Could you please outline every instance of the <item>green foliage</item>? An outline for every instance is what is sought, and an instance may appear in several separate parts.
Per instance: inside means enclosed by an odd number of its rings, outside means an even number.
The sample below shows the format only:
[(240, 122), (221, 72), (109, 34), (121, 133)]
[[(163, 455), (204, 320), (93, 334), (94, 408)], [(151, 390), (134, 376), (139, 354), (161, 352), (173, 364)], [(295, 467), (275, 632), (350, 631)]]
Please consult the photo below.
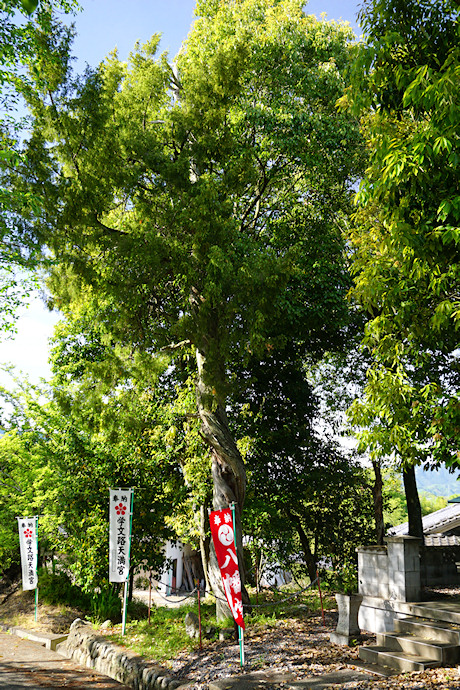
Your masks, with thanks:
[[(174, 658), (176, 653), (185, 649), (192, 649), (197, 646), (197, 642), (186, 635), (184, 621), (187, 610), (196, 610), (198, 607), (182, 607), (178, 609), (170, 609), (163, 607), (151, 609), (151, 621), (150, 626), (147, 620), (128, 620), (125, 637), (118, 633), (110, 636), (110, 639), (119, 644), (127, 645), (140, 655), (160, 661)], [(209, 610), (212, 606), (204, 607), (206, 625), (210, 625), (208, 620), (213, 618)]]
[[(63, 555), (64, 565), (72, 574), (75, 584), (89, 593), (108, 588), (108, 489), (117, 486), (135, 486), (135, 501), (131, 561), (134, 568), (143, 563), (157, 569), (163, 561), (162, 544), (173, 534), (166, 524), (166, 518), (185, 495), (178, 458), (162, 454), (163, 447), (151, 438), (153, 409), (147, 395), (137, 399), (137, 392), (128, 387), (114, 391), (96, 406), (96, 396), (86, 401), (81, 397), (71, 395), (71, 385), (66, 390), (62, 383), (55, 389), (56, 398), (52, 401), (43, 390), (36, 393), (28, 387), (21, 393), (7, 397), (14, 406), (7, 426), (12, 429), (0, 438), (0, 451), (4, 448), (3, 477), (0, 493), (1, 526), (5, 533), (1, 546), (3, 563), (7, 566), (9, 558), (17, 558), (17, 540), (14, 516), (30, 510), (40, 515), (39, 530), (40, 544)], [(117, 436), (112, 426), (106, 428), (103, 423), (106, 416), (116, 420)]]
[(54, 573), (49, 572), (47, 568), (39, 568), (38, 572), (38, 576), (40, 591), (40, 599), (49, 604), (57, 605), (62, 604), (67, 604), (83, 610), (89, 608), (89, 597), (82, 592), (76, 585), (72, 584), (70, 577), (64, 571), (59, 571)]
[[(53, 90), (53, 106), (40, 91), (28, 93), (36, 128), (26, 147), (30, 166), (19, 170), (18, 183), (36, 189), (46, 186), (53, 201), (42, 216), (31, 215), (24, 225), (45, 239), (60, 261), (51, 283), (58, 305), (75, 305), (83, 284), (90, 285), (101, 306), (94, 318), (109, 329), (115, 341), (149, 352), (183, 339), (205, 351), (215, 391), (225, 393), (225, 361), (265, 348), (269, 327), (274, 341), (296, 336), (318, 352), (331, 345), (338, 327), (348, 319), (343, 298), (348, 285), (343, 265), (339, 221), (348, 212), (351, 186), (360, 170), (359, 138), (354, 120), (336, 111), (335, 102), (342, 92), (351, 34), (344, 26), (303, 16), (298, 2), (246, 2), (220, 5), (216, 14), (198, 19), (178, 60), (178, 101), (170, 101), (171, 71), (163, 56), (155, 60), (156, 38), (133, 53), (127, 66), (112, 55), (98, 69), (75, 81), (67, 74)], [(54, 165), (63, 175), (50, 173)]]
[(384, 520), (386, 528), (402, 524), (408, 521), (408, 515), (406, 499), (403, 486), (401, 475), (392, 469), (388, 468), (383, 471), (383, 488), (386, 499), (386, 506), (384, 510)]
[(18, 142), (23, 135), (24, 119), (16, 114), (21, 91), (29, 81), (27, 74), (29, 69), (36, 70), (43, 61), (53, 61), (55, 57), (50, 40), (46, 46), (42, 38), (44, 34), (52, 32), (52, 14), (55, 9), (71, 12), (79, 5), (73, 0), (56, 0), (38, 5), (37, 0), (4, 0), (0, 6), (0, 101), (2, 106), (0, 120), (0, 334), (14, 330), (17, 308), (27, 302), (31, 288), (35, 286), (36, 276), (29, 274), (27, 270), (37, 268), (40, 256), (40, 242), (24, 229), (18, 230), (17, 220), (20, 213), (39, 212), (41, 192), (34, 193), (26, 189), (13, 191), (8, 185), (9, 171), (26, 162), (17, 151)]
[(21, 4), (23, 9), (26, 13), (30, 15), (31, 14), (36, 10), (38, 4), (38, 0), (21, 0)]
[(318, 432), (320, 421), (318, 401), (307, 379), (302, 362), (290, 347), (280, 352), (274, 352), (263, 361), (255, 363), (244, 373), (245, 391), (238, 403), (240, 444), (247, 464), (250, 485), (246, 513), (245, 531), (252, 539), (250, 546), (259, 562), (261, 550), (268, 563), (275, 558), (287, 570), (315, 578), (317, 561), (331, 558), (334, 566), (356, 562), (355, 549), (357, 544), (372, 541), (373, 527), (372, 496), (365, 472), (350, 455), (340, 451), (324, 431)]
[(108, 586), (95, 593), (91, 596), (90, 603), (91, 619), (95, 622), (102, 622), (108, 619), (114, 622), (121, 620), (121, 607), (122, 603), (119, 592), (112, 586)]
[(349, 235), (355, 281), (351, 295), (371, 317), (366, 330), (365, 342), (374, 359), (363, 398), (352, 406), (351, 421), (359, 431), (362, 446), (374, 457), (394, 456), (398, 463), (418, 464), (423, 462), (457, 464), (458, 390), (458, 230), (460, 215), (458, 192), (459, 156), (458, 106), (460, 81), (458, 4), (449, 0), (424, 1), (412, 0), (408, 2), (369, 0), (361, 9), (361, 18), (368, 37), (356, 57), (353, 85), (345, 101), (351, 103), (353, 112), (359, 113), (369, 152), (369, 164), (357, 197), (358, 208)]
[(422, 515), (424, 516), (436, 511), (440, 510), (447, 506), (447, 499), (443, 497), (432, 495), (424, 492), (420, 494), (420, 500), (422, 511)]
[(81, 610), (97, 624), (109, 619), (115, 622), (121, 620), (121, 600), (117, 585), (106, 586), (90, 593), (73, 584), (69, 575), (62, 570), (55, 572), (50, 572), (45, 568), (40, 568), (38, 574), (40, 593), (40, 600), (49, 604), (58, 605), (68, 605)]
[[(386, 499), (386, 505), (384, 513), (385, 517), (386, 528), (402, 524), (408, 521), (408, 517), (406, 499), (400, 475), (388, 467), (384, 472), (384, 491)], [(423, 490), (419, 493), (422, 515), (423, 516), (441, 509), (447, 506), (447, 497), (442, 496), (438, 496), (428, 490)], [(429, 487), (429, 478), (423, 486)], [(419, 471), (418, 476), (421, 476)], [(433, 473), (426, 473), (429, 475)]]
[(34, 448), (25, 443), (23, 438), (18, 432), (13, 430), (0, 436), (0, 552), (1, 572), (5, 571), (13, 563), (19, 563), (19, 541), (16, 517), (41, 513), (43, 497), (43, 488), (51, 479), (51, 472), (44, 457)]
[(357, 593), (358, 589), (358, 573), (357, 564), (351, 561), (347, 561), (331, 571), (329, 570), (322, 570), (321, 573), (322, 582), (330, 591), (334, 591), (346, 594), (350, 594)]

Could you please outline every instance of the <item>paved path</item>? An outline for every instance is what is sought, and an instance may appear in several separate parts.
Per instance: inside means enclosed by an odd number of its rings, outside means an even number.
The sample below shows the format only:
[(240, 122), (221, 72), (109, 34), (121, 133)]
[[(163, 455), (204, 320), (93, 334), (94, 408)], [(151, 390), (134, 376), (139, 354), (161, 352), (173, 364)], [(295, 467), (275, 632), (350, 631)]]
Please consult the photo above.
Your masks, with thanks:
[(38, 644), (4, 632), (0, 632), (0, 690), (41, 690), (45, 688), (67, 688), (71, 690), (128, 690), (127, 686), (80, 665)]

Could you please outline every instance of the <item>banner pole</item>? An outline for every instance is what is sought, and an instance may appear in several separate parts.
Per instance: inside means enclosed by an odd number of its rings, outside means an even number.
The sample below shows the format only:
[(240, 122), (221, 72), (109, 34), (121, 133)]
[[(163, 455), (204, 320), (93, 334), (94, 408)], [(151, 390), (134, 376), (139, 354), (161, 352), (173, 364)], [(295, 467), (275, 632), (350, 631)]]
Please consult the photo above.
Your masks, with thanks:
[(37, 579), (35, 591), (35, 608), (34, 619), (37, 623), (38, 609), (38, 516), (35, 516), (35, 525), (36, 547), (36, 567)]
[(125, 634), (126, 628), (127, 606), (128, 594), (128, 589), (130, 573), (130, 553), (131, 549), (132, 529), (133, 507), (133, 499), (134, 491), (135, 490), (131, 489), (130, 521), (129, 535), (128, 548), (127, 560), (128, 564), (128, 571), (126, 580), (124, 584), (124, 600), (123, 604), (122, 627), (122, 636), (126, 635)]
[(128, 573), (128, 577), (126, 581), (124, 583), (123, 604), (122, 621), (122, 636), (126, 635), (125, 634), (126, 628), (126, 622), (127, 604), (128, 586), (129, 574), (129, 570)]
[(150, 570), (149, 579), (149, 593), (148, 614), (148, 623), (150, 627), (151, 621), (151, 610), (152, 590), (152, 573)]
[[(244, 633), (242, 627), (238, 626), (239, 643), (240, 653), (240, 662), (242, 668), (245, 662), (244, 659)], [(236, 537), (236, 532), (235, 509), (236, 505), (234, 501), (229, 506), (232, 512), (233, 525), (234, 533), (234, 539), (235, 551), (238, 558), (238, 553)]]

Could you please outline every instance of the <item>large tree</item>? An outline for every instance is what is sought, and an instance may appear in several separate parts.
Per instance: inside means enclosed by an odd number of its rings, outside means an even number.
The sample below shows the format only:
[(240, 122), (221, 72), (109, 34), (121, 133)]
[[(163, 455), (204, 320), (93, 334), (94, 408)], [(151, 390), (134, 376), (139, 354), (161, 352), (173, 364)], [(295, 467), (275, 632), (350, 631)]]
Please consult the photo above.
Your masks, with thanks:
[(368, 167), (357, 197), (359, 206), (349, 236), (356, 282), (351, 294), (371, 316), (364, 339), (375, 360), (369, 372), (363, 399), (356, 402), (352, 411), (354, 423), (362, 429), (361, 442), (374, 455), (392, 455), (406, 471), (409, 489), (414, 487), (413, 466), (421, 462), (432, 463), (444, 461), (453, 466), (458, 460), (459, 389), (459, 362), (458, 358), (460, 202), (459, 191), (459, 16), (458, 3), (451, 0), (365, 0), (360, 18), (367, 38), (356, 60), (354, 83), (346, 99), (361, 120), (370, 155)]
[[(94, 300), (94, 317), (114, 342), (153, 358), (158, 351), (176, 358), (193, 355), (196, 365), (196, 413), (212, 457), (213, 505), (218, 510), (236, 501), (236, 532), (241, 557), (241, 513), (246, 491), (246, 471), (227, 419), (226, 402), (232, 383), (228, 373), (229, 362), (256, 357), (290, 340), (316, 356), (340, 343), (340, 332), (348, 317), (344, 297), (348, 286), (340, 228), (349, 211), (350, 192), (363, 160), (355, 121), (334, 107), (343, 90), (352, 34), (347, 26), (304, 15), (300, 0), (242, 0), (230, 3), (200, 0), (193, 28), (172, 69), (163, 55), (155, 59), (159, 36), (134, 52), (124, 64), (113, 54), (96, 69), (76, 78), (69, 73), (64, 50), (61, 70), (42, 65), (36, 89), (25, 89), (36, 124), (26, 146), (27, 162), (16, 175), (16, 189), (40, 190), (47, 203), (42, 214), (26, 213), (17, 221), (24, 230), (31, 228), (57, 259), (50, 282), (56, 304), (73, 309), (83, 291)], [(214, 559), (210, 578), (216, 590), (221, 582)]]

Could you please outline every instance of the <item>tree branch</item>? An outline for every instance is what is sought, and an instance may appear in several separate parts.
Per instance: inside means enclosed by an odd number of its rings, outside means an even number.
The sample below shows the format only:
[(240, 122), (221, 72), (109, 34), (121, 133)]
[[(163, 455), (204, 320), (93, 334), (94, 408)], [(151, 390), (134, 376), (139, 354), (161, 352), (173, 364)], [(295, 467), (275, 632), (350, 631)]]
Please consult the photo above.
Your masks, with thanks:
[(160, 352), (167, 351), (173, 351), (181, 348), (187, 345), (191, 345), (191, 341), (187, 339), (184, 340), (177, 343), (172, 343), (168, 345), (163, 347), (159, 350)]

